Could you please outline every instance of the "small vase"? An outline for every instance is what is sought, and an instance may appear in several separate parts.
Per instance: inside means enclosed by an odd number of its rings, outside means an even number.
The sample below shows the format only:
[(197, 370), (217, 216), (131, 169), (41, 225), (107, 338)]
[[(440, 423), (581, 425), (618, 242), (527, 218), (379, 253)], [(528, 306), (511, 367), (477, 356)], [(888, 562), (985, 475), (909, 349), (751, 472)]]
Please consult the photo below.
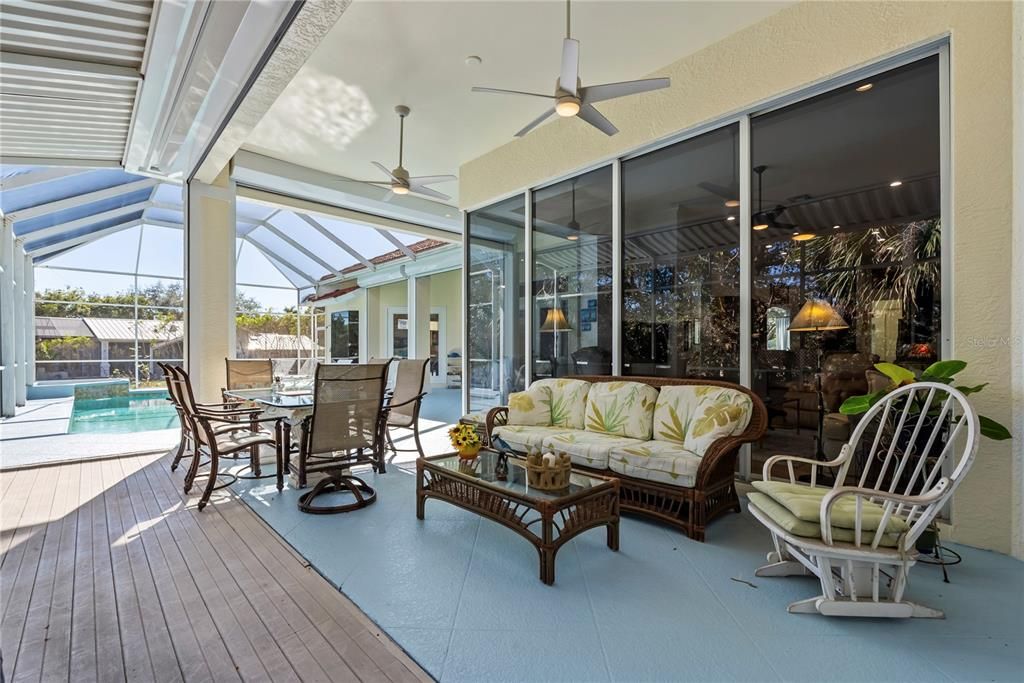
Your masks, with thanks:
[(478, 455), (481, 448), (478, 444), (477, 446), (463, 446), (458, 449), (458, 454), (461, 459), (466, 460), (474, 460)]

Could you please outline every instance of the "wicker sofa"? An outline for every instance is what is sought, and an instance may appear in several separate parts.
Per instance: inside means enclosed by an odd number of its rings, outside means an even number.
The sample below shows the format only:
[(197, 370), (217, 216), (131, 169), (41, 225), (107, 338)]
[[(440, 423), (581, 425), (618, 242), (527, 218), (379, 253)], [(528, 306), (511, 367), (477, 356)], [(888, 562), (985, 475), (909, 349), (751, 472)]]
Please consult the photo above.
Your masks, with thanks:
[(542, 450), (569, 453), (576, 468), (619, 478), (621, 509), (640, 513), (674, 525), (695, 540), (704, 541), (706, 524), (724, 512), (741, 510), (734, 484), (738, 448), (743, 444), (759, 440), (767, 427), (767, 411), (762, 401), (748, 389), (732, 383), (711, 380), (650, 377), (578, 376), (543, 380), (533, 383), (528, 391), (510, 395), (509, 406), (490, 409), (485, 422), (489, 443), (503, 442), (516, 451)]

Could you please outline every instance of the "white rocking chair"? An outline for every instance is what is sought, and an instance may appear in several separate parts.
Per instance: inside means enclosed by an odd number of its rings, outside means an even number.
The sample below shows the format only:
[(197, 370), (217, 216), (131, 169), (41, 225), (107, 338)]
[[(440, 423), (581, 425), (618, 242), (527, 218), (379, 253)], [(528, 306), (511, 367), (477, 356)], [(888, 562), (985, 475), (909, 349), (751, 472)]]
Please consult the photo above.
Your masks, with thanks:
[[(820, 579), (822, 595), (792, 603), (787, 611), (838, 616), (944, 618), (944, 612), (904, 600), (909, 569), (918, 561), (915, 543), (951, 497), (975, 458), (980, 433), (979, 418), (960, 391), (940, 383), (920, 382), (895, 389), (864, 415), (836, 460), (823, 462), (792, 456), (773, 456), (764, 464), (763, 477), (749, 496), (749, 512), (771, 531), (775, 550), (767, 555), (769, 563), (756, 571), (757, 576), (815, 575)], [(833, 487), (815, 486), (822, 467), (839, 468)], [(810, 467), (810, 485), (798, 483), (794, 463)], [(785, 462), (789, 481), (771, 481), (774, 466)], [(856, 487), (843, 484), (852, 467), (861, 467)]]

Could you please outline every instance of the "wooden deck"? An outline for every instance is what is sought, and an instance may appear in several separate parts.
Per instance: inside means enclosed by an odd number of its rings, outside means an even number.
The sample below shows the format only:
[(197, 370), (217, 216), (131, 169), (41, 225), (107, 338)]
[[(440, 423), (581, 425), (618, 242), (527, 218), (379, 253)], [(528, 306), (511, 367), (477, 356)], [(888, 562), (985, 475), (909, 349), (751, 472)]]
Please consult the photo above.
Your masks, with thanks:
[(222, 491), (202, 513), (181, 491), (182, 472), (170, 473), (167, 458), (153, 455), (0, 472), (0, 643), (5, 681), (257, 681), (430, 681), (428, 676), (348, 600), (313, 570), (239, 500)]

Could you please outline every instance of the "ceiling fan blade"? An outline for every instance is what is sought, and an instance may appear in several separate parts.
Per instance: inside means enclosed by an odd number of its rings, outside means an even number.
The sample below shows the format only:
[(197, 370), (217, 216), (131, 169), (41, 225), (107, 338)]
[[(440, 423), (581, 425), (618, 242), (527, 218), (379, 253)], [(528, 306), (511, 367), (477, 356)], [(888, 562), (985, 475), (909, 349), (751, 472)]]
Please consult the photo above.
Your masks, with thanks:
[(458, 179), (456, 175), (433, 175), (429, 176), (414, 176), (409, 178), (410, 183), (421, 185), (427, 185), (442, 182), (454, 181)]
[(609, 120), (590, 104), (583, 104), (578, 112), (577, 116), (607, 135), (611, 136), (616, 134), (618, 130)]
[(516, 137), (522, 137), (539, 125), (550, 116), (555, 113), (555, 109), (552, 107), (536, 118), (515, 134)]
[(445, 201), (451, 200), (450, 196), (416, 183), (410, 182), (409, 188), (410, 192)]
[(391, 171), (381, 164), (379, 162), (373, 161), (372, 164), (393, 180), (398, 181), (398, 179), (393, 175)]
[(579, 51), (579, 43), (576, 39), (566, 38), (563, 42), (561, 68), (559, 80), (559, 87), (563, 90), (571, 94), (575, 95), (577, 91), (578, 77)]
[(475, 86), (470, 89), (474, 92), (502, 94), (519, 95), (543, 98), (548, 99), (555, 99), (553, 95), (513, 90)]
[(581, 88), (580, 97), (584, 103), (594, 103), (670, 87), (670, 78), (654, 78), (598, 85)]

